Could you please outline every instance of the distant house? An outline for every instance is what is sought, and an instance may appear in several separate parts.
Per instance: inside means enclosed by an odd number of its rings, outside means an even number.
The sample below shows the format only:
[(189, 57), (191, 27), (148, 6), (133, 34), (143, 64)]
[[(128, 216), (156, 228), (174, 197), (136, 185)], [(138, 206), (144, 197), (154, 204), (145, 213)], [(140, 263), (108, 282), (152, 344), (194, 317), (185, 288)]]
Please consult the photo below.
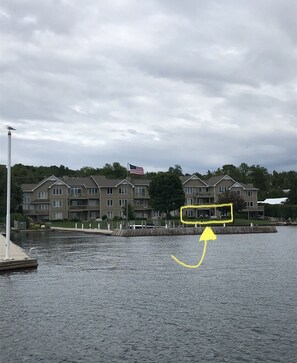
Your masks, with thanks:
[(240, 183), (235, 181), (234, 179), (227, 175), (216, 176), (204, 181), (195, 175), (188, 177), (182, 177), (182, 181), (186, 198), (185, 205), (214, 204), (218, 202), (219, 195), (228, 191), (236, 193), (244, 199), (246, 206), (242, 212), (247, 214), (250, 217), (257, 217), (264, 214), (264, 208), (258, 205), (258, 189), (249, 184)]
[[(149, 188), (150, 180), (139, 178), (109, 179), (101, 175), (86, 177), (67, 177), (59, 178), (53, 175), (36, 184), (22, 184), (24, 214), (38, 221), (69, 219), (92, 220), (106, 216), (110, 219), (117, 217), (122, 219), (126, 214), (128, 204), (132, 205), (136, 219), (143, 219), (153, 218), (158, 215), (149, 205)], [(227, 175), (216, 176), (204, 181), (196, 175), (180, 177), (185, 194), (185, 205), (201, 205), (217, 203), (219, 195), (227, 190), (237, 193), (245, 200), (246, 206), (243, 211), (250, 217), (256, 217), (264, 214), (264, 206), (258, 206), (257, 194), (258, 189), (249, 184), (239, 183)], [(171, 214), (179, 216), (178, 210)]]

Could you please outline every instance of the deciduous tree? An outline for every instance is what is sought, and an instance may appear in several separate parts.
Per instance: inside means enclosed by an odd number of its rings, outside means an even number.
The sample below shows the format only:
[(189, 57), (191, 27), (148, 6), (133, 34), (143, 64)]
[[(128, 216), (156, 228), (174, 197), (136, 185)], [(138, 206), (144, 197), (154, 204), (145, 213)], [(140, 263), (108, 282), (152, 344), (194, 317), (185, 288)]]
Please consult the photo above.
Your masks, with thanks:
[(184, 206), (185, 196), (181, 181), (179, 177), (174, 173), (159, 173), (151, 178), (151, 182), (149, 188), (150, 200), (150, 204), (153, 209), (162, 213), (167, 213), (167, 216), (171, 211), (179, 209), (183, 204)]
[(245, 208), (245, 202), (243, 198), (235, 192), (231, 192), (227, 190), (227, 191), (219, 195), (218, 199), (218, 203), (220, 204), (227, 203), (233, 203), (233, 207), (234, 213), (237, 213), (241, 211)]

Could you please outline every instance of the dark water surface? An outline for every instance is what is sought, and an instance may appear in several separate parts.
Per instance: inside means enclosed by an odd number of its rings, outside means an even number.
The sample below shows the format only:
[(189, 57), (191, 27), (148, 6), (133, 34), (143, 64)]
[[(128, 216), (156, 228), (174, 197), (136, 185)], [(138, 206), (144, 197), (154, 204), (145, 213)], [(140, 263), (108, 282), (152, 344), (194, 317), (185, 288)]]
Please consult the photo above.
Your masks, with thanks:
[(280, 227), (276, 234), (226, 235), (218, 236), (217, 240), (209, 242), (204, 263), (197, 269), (187, 269), (175, 263), (171, 258), (171, 254), (190, 264), (198, 263), (202, 252), (202, 244), (198, 242), (198, 236), (122, 238), (104, 236), (50, 232), (39, 232), (14, 235), (13, 239), (28, 251), (32, 246), (38, 249), (39, 268), (35, 271), (0, 274), (0, 363), (37, 362), (277, 362), (297, 362), (296, 334), (297, 328), (297, 227)]

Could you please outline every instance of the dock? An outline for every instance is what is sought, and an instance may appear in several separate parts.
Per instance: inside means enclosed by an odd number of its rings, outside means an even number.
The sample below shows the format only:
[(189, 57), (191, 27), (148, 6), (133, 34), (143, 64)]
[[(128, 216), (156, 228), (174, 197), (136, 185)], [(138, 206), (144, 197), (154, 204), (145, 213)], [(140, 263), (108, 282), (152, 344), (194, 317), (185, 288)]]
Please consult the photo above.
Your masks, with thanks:
[(24, 269), (35, 268), (38, 266), (37, 259), (32, 257), (28, 254), (20, 247), (11, 241), (10, 242), (10, 258), (6, 260), (6, 238), (0, 233), (0, 272), (12, 270)]

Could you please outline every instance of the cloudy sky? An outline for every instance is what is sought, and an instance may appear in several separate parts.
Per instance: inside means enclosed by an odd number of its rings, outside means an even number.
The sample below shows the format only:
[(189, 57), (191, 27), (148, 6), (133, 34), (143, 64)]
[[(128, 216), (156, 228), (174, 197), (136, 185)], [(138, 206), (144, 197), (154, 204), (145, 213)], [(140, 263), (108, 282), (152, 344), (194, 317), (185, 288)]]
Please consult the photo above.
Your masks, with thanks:
[(297, 32), (296, 27), (297, 1), (292, 0), (51, 0), (0, 0), (0, 163), (6, 164), (7, 140), (6, 123), (14, 127), (12, 143), (12, 164), (21, 163), (27, 165), (63, 165), (73, 169), (79, 169), (84, 166), (99, 167), (118, 160), (124, 166), (129, 163), (145, 167), (145, 171), (165, 170), (179, 163), (185, 173), (212, 171), (225, 164), (259, 164), (271, 170), (284, 171), (297, 169), (297, 123), (296, 112), (297, 88), (296, 84)]

